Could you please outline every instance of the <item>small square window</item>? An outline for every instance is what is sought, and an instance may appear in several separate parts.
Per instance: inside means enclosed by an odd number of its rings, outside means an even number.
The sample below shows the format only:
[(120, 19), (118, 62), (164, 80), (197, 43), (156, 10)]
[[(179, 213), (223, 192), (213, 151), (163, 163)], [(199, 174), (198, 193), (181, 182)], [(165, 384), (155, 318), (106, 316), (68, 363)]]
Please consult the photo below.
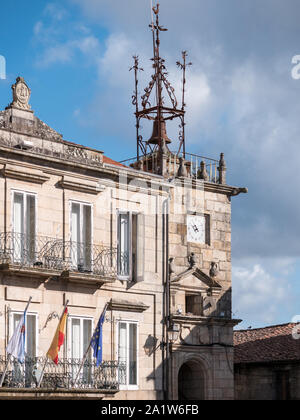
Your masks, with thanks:
[(185, 309), (186, 314), (191, 313), (189, 314), (198, 315), (202, 315), (203, 309), (203, 300), (201, 295), (192, 295), (186, 294), (185, 299)]

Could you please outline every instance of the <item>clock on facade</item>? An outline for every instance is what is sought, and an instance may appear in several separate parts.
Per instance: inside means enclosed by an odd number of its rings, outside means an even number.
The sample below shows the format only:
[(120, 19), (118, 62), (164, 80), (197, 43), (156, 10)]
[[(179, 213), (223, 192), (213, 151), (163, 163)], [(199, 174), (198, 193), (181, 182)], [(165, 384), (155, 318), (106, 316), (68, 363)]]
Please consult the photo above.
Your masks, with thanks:
[(204, 244), (206, 243), (206, 219), (205, 215), (188, 215), (187, 218), (187, 241), (195, 243)]

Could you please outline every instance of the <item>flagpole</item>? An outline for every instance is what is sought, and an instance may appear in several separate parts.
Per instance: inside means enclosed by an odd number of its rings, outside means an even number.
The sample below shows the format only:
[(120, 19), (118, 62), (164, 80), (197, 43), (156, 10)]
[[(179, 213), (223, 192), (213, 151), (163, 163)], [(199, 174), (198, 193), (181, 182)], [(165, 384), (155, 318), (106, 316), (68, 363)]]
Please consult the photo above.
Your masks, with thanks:
[[(88, 356), (88, 354), (90, 350), (92, 341), (92, 339), (91, 337), (90, 343), (83, 357), (83, 358), (82, 362), (78, 371), (75, 379), (73, 383), (74, 388), (76, 384), (79, 377), (81, 371)], [(102, 313), (105, 313), (109, 305), (107, 302)], [(96, 331), (98, 324), (97, 325), (94, 330), (94, 333), (92, 337), (93, 337)]]
[[(0, 385), (0, 389), (3, 385), (3, 384), (8, 368), (11, 358), (11, 354), (8, 354), (8, 356), (5, 368), (1, 378)], [(24, 313), (26, 313), (26, 318), (27, 316), (27, 311), (32, 300), (32, 299), (31, 295), (30, 297), (27, 304), (26, 309), (25, 307)]]
[[(46, 354), (45, 362), (43, 366), (43, 367), (40, 378), (37, 385), (37, 388), (40, 388), (43, 378), (45, 369), (48, 361), (48, 358)], [(60, 318), (60, 322), (62, 319), (64, 314), (67, 307), (69, 303), (69, 300), (67, 300), (62, 313), (61, 317)]]

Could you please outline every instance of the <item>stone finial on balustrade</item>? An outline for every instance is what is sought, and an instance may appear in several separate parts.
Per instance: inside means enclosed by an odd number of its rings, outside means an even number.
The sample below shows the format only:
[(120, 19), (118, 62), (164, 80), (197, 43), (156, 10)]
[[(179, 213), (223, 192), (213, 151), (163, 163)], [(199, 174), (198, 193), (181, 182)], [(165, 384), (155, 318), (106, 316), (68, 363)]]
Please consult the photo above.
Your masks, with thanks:
[(144, 165), (142, 160), (139, 160), (137, 163), (137, 170), (142, 171), (143, 171), (143, 167)]
[(179, 160), (179, 168), (177, 173), (177, 177), (188, 177), (187, 169), (186, 168), (185, 161), (183, 157), (180, 157)]
[(220, 158), (218, 170), (219, 172), (219, 184), (223, 185), (226, 184), (226, 173), (227, 169), (226, 164), (224, 157), (224, 153), (221, 153)]
[(206, 169), (206, 165), (204, 161), (202, 161), (200, 165), (200, 169), (199, 169), (197, 174), (197, 178), (201, 180), (207, 181), (209, 180), (209, 176)]

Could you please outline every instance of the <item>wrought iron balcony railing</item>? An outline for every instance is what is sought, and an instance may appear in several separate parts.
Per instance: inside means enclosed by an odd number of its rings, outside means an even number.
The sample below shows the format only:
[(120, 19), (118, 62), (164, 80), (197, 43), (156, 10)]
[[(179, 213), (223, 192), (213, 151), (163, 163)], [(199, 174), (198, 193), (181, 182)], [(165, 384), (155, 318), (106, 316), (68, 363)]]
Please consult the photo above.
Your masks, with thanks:
[(26, 267), (55, 270), (61, 272), (66, 271), (82, 273), (105, 277), (115, 277), (123, 270), (125, 270), (128, 263), (128, 255), (118, 254), (117, 248), (108, 247), (86, 243), (70, 242), (65, 242), (61, 239), (47, 237), (27, 234), (11, 233), (0, 233), (0, 264), (15, 264), (21, 267)]
[[(75, 383), (74, 383), (81, 365), (82, 359), (60, 359), (57, 366), (47, 358), (47, 362), (43, 374), (40, 388), (50, 390), (63, 389), (70, 390), (74, 389), (105, 390), (110, 390), (114, 391), (119, 389), (119, 384), (126, 382), (126, 365), (114, 361), (105, 361), (98, 368), (93, 360), (86, 360), (80, 374)], [(17, 359), (13, 358), (9, 361), (2, 388), (21, 389), (36, 389), (39, 383), (45, 362), (45, 358), (32, 358), (26, 357), (24, 364), (20, 364)], [(5, 357), (0, 356), (0, 379), (6, 367), (7, 361)]]
[[(195, 179), (200, 179), (214, 183), (219, 183), (218, 176), (218, 166), (219, 162), (217, 160), (189, 153), (185, 153), (185, 158), (189, 165), (189, 169), (188, 170), (191, 177)], [(182, 152), (178, 157), (183, 157)]]

